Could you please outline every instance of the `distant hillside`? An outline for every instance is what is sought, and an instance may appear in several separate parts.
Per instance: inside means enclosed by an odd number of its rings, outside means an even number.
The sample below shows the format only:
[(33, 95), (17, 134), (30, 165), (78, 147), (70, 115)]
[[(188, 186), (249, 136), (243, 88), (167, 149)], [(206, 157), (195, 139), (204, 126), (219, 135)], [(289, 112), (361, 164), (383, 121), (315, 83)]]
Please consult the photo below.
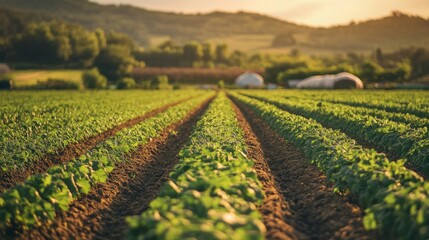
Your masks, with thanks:
[(384, 18), (353, 24), (328, 28), (316, 28), (300, 25), (258, 14), (242, 12), (234, 13), (215, 12), (206, 14), (183, 14), (153, 11), (125, 5), (102, 5), (83, 0), (0, 0), (0, 7), (12, 8), (30, 13), (34, 17), (40, 19), (59, 19), (69, 22), (81, 24), (91, 29), (100, 27), (106, 30), (113, 30), (127, 33), (143, 46), (148, 46), (151, 39), (158, 37), (170, 38), (179, 42), (183, 42), (191, 40), (223, 42), (230, 43), (235, 48), (248, 51), (266, 51), (275, 52), (294, 48), (301, 49), (311, 49), (317, 51), (367, 51), (379, 47), (386, 49), (393, 49), (409, 46), (429, 46), (429, 20), (420, 17), (410, 16), (396, 12), (390, 16)]
[(316, 29), (309, 32), (307, 40), (300, 43), (303, 45), (329, 48), (333, 49), (337, 48), (361, 49), (373, 49), (377, 47), (390, 48), (413, 45), (418, 46), (429, 46), (429, 20), (421, 17), (408, 15), (398, 12), (393, 12), (391, 16), (378, 19), (361, 22), (357, 24), (353, 23), (345, 26), (341, 26), (322, 29)]
[(0, 0), (0, 6), (28, 11), (34, 13), (42, 14), (48, 17), (52, 17), (75, 23), (81, 24), (90, 28), (100, 27), (107, 30), (112, 30), (121, 31), (127, 33), (136, 39), (139, 43), (146, 43), (150, 35), (170, 36), (174, 39), (179, 40), (202, 40), (213, 37), (226, 36), (241, 34), (273, 34), (285, 31), (299, 32), (307, 29), (306, 27), (300, 26), (273, 18), (261, 15), (241, 12), (239, 13), (231, 13), (215, 12), (208, 14), (200, 14), (190, 15), (152, 11), (125, 5), (116, 6), (112, 5), (101, 5), (83, 0)]

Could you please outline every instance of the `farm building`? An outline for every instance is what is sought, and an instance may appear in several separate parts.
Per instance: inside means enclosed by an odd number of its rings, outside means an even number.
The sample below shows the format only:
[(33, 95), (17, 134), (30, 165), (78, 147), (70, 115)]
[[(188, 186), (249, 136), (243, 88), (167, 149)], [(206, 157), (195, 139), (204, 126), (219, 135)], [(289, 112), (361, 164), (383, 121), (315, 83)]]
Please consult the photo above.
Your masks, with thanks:
[(260, 88), (264, 86), (264, 80), (262, 76), (256, 73), (248, 72), (241, 74), (236, 80), (235, 82), (238, 87), (255, 88)]
[(10, 68), (7, 64), (1, 63), (0, 63), (0, 75), (3, 75), (8, 73), (12, 70)]
[(331, 75), (313, 76), (305, 79), (298, 83), (296, 87), (298, 88), (327, 89), (363, 89), (363, 83), (358, 77), (354, 75), (349, 73), (344, 72), (335, 75)]

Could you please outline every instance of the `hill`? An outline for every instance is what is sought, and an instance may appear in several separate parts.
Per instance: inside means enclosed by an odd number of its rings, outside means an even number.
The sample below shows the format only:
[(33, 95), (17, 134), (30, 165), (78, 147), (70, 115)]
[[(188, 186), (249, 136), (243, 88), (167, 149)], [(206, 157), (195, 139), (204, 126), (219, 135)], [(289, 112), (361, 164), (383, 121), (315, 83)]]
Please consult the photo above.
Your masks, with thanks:
[(395, 49), (408, 46), (429, 46), (429, 20), (421, 17), (408, 15), (396, 12), (386, 17), (348, 25), (325, 28), (317, 28), (296, 24), (260, 14), (241, 12), (234, 13), (216, 12), (205, 14), (183, 14), (166, 12), (152, 11), (127, 5), (102, 5), (83, 0), (0, 0), (0, 7), (10, 8), (24, 12), (38, 19), (58, 19), (73, 23), (81, 24), (91, 29), (100, 27), (106, 30), (113, 30), (127, 33), (143, 46), (156, 45), (160, 40), (171, 39), (181, 43), (192, 40), (220, 42), (226, 42), (236, 49), (248, 51), (275, 52), (288, 51), (293, 48), (311, 52), (356, 51), (368, 51), (378, 47), (385, 49)]

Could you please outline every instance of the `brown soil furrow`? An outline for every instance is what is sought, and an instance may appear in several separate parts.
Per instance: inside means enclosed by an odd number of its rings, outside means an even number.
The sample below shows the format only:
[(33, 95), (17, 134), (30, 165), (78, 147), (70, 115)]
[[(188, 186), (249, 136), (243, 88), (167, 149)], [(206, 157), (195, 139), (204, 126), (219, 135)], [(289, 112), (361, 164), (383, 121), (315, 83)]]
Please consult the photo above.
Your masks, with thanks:
[(52, 225), (40, 227), (30, 232), (26, 232), (19, 236), (20, 239), (123, 239), (127, 226), (125, 222), (126, 216), (139, 214), (147, 208), (150, 201), (154, 199), (167, 178), (169, 173), (178, 160), (178, 154), (190, 135), (194, 126), (213, 98), (210, 98), (189, 114), (181, 121), (171, 125), (162, 132), (159, 137), (153, 139), (148, 143), (141, 146), (131, 154), (128, 160), (118, 165), (110, 175), (107, 182), (96, 186), (87, 194), (72, 204), (68, 212), (59, 213)]
[[(245, 119), (240, 120), (246, 132), (246, 138), (252, 140), (251, 134), (255, 140), (250, 143), (251, 151), (257, 150), (258, 140), (261, 146), (261, 151), (269, 169), (262, 171), (262, 177), (261, 177), (260, 160), (256, 156), (256, 168), (261, 181), (266, 181), (266, 175), (274, 175), (274, 180), (278, 189), (286, 200), (291, 210), (285, 212), (286, 223), (296, 230), (295, 234), (301, 232), (304, 236), (296, 235), (300, 239), (306, 238), (311, 239), (373, 239), (378, 237), (374, 233), (365, 231), (362, 222), (363, 211), (356, 205), (350, 202), (347, 196), (338, 195), (333, 192), (333, 184), (328, 181), (323, 173), (315, 166), (310, 164), (304, 155), (287, 142), (279, 135), (274, 131), (249, 108), (238, 101), (233, 101), (238, 105), (239, 109), (243, 112)], [(270, 229), (274, 227), (266, 226), (269, 229), (267, 237), (271, 239), (280, 239), (275, 235), (270, 235)], [(261, 211), (264, 215), (273, 213), (269, 211), (265, 212), (263, 206)], [(290, 229), (286, 227), (285, 232), (289, 233)], [(271, 216), (264, 216), (266, 220)], [(296, 237), (288, 234), (287, 237)]]
[[(317, 122), (323, 126), (325, 128), (327, 128), (337, 130), (345, 134), (350, 138), (356, 141), (356, 143), (367, 149), (373, 149), (379, 153), (384, 153), (389, 160), (390, 161), (395, 162), (404, 158), (399, 156), (392, 151), (386, 151), (386, 149), (383, 149), (382, 146), (371, 143), (370, 143), (363, 137), (356, 136), (354, 137), (351, 136), (344, 131), (333, 123), (329, 124), (323, 123), (317, 120), (316, 118), (312, 117), (311, 119)], [(419, 167), (414, 166), (408, 161), (405, 163), (405, 167), (412, 171), (413, 171), (423, 178), (424, 180), (428, 180), (429, 176), (422, 171), (424, 170), (417, 168)], [(272, 104), (281, 109), (287, 112), (289, 112), (293, 114), (301, 116), (308, 119), (309, 118), (298, 113), (293, 111), (289, 111), (287, 108), (280, 105)], [(268, 102), (258, 98), (254, 98), (267, 103), (269, 103)]]
[(94, 147), (100, 142), (105, 140), (115, 135), (119, 131), (125, 128), (131, 127), (168, 109), (190, 99), (188, 98), (183, 100), (163, 106), (163, 107), (153, 110), (143, 115), (127, 121), (95, 136), (89, 137), (78, 143), (74, 143), (67, 146), (67, 147), (52, 154), (48, 154), (29, 164), (26, 167), (6, 172), (0, 171), (0, 193), (16, 185), (25, 181), (29, 176), (40, 173), (46, 172), (50, 167), (64, 163), (78, 157)]
[(297, 223), (292, 211), (279, 190), (280, 189), (274, 176), (265, 160), (264, 152), (260, 143), (242, 113), (234, 103), (232, 103), (235, 112), (239, 123), (244, 132), (247, 148), (247, 156), (255, 161), (254, 169), (256, 170), (258, 177), (262, 184), (265, 193), (265, 197), (263, 202), (259, 209), (263, 216), (263, 221), (267, 229), (266, 239), (308, 239), (308, 237), (297, 228), (303, 227), (303, 225)]

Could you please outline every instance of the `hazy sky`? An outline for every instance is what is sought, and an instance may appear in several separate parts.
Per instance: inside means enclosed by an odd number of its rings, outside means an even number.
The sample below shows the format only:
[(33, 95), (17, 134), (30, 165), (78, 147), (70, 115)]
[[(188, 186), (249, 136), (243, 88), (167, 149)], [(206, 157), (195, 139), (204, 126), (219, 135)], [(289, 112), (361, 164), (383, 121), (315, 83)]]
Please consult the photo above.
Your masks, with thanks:
[(96, 2), (103, 3), (130, 4), (143, 7), (149, 9), (189, 13), (202, 12), (207, 12), (216, 10), (229, 11), (236, 11), (241, 10), (264, 13), (283, 19), (315, 26), (326, 26), (334, 24), (341, 24), (348, 23), (352, 20), (361, 20), (388, 15), (392, 10), (399, 10), (408, 13), (417, 14), (427, 18), (429, 15), (429, 0), (90, 0)]

